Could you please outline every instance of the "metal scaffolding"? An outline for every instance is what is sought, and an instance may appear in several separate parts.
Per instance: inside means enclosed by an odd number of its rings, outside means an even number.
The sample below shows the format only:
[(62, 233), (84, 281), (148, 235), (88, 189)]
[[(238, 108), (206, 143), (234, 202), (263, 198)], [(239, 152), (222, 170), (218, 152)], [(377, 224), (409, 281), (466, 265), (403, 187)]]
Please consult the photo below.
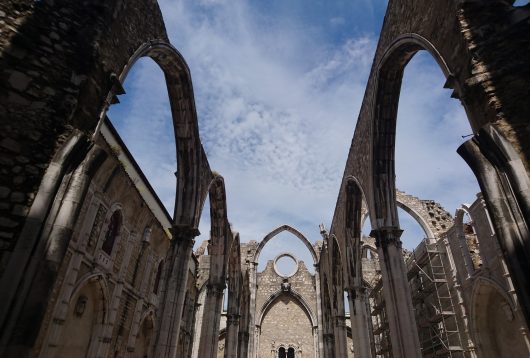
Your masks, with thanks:
[(382, 287), (382, 280), (380, 279), (371, 291), (369, 296), (370, 302), (372, 320), (372, 324), (375, 348), (375, 354), (380, 357), (391, 357), (391, 344), (389, 327), (386, 313), (385, 304)]
[(458, 326), (458, 322), (453, 301), (453, 293), (448, 281), (450, 272), (445, 269), (448, 264), (447, 254), (440, 242), (434, 239), (424, 239), (407, 260), (408, 276), (419, 334), (423, 357), (464, 357), (464, 351), (462, 347), (462, 341)]

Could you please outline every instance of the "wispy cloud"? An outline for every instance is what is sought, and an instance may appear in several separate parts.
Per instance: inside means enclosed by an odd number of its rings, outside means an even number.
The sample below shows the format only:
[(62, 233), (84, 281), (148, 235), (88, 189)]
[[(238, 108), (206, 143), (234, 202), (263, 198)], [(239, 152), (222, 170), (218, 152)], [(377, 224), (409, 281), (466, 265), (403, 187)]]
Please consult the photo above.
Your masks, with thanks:
[[(311, 241), (319, 240), (318, 225), (322, 221), (329, 225), (376, 44), (376, 36), (373, 32), (355, 30), (348, 36), (342, 35), (331, 41), (330, 35), (316, 33), (339, 26), (344, 32), (357, 26), (346, 16), (339, 21), (336, 14), (324, 19), (317, 27), (304, 16), (286, 19), (256, 9), (256, 4), (244, 1), (203, 0), (199, 2), (169, 0), (160, 2), (172, 43), (186, 58), (191, 70), (198, 108), (200, 133), (212, 168), (220, 172), (225, 178), (230, 219), (243, 241), (260, 240), (270, 231), (281, 224), (290, 224), (306, 234)], [(398, 130), (398, 183), (403, 190), (437, 200), (439, 194), (463, 195), (469, 187), (462, 187), (461, 193), (450, 186), (454, 184), (449, 178), (461, 176), (458, 167), (453, 165), (455, 158), (441, 159), (439, 152), (449, 147), (456, 149), (455, 140), (444, 141), (445, 133), (467, 132), (456, 125), (466, 121), (442, 89), (443, 79), (424, 61), (417, 61), (413, 75), (406, 74)], [(133, 69), (132, 77), (125, 83), (128, 90), (124, 104), (117, 106), (112, 115), (119, 120), (119, 128), (149, 178), (171, 212), (173, 207), (175, 158), (167, 95), (161, 72), (152, 63), (142, 63)], [(208, 236), (207, 210), (200, 229), (203, 234), (199, 241)], [(409, 158), (414, 157), (421, 162), (421, 167)], [(369, 6), (361, 1), (358, 6)]]

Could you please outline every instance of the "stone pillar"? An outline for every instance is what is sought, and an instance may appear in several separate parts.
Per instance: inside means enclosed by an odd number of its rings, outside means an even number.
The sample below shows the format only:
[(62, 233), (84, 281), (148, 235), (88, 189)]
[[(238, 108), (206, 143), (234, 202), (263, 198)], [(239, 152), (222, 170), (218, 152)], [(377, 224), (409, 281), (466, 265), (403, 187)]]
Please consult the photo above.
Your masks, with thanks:
[(191, 358), (198, 358), (198, 353), (200, 341), (200, 333), (202, 330), (202, 324), (204, 317), (204, 309), (206, 294), (206, 290), (204, 289), (199, 293), (195, 316), (194, 333), (194, 337), (192, 347), (192, 353)]
[(172, 230), (173, 237), (172, 237), (170, 249), (164, 264), (163, 283), (160, 296), (161, 298), (157, 316), (160, 317), (157, 321), (156, 337), (155, 341), (154, 356), (158, 358), (166, 357), (169, 358), (175, 358), (178, 344), (178, 338), (181, 323), (189, 269), (189, 261), (191, 257), (194, 239), (199, 233), (198, 229), (186, 227), (178, 227), (174, 226)]
[(255, 343), (254, 347), (255, 353), (255, 357), (258, 358), (257, 355), (258, 349), (259, 349), (261, 330), (261, 326), (255, 326), (254, 331), (254, 335)]
[[(51, 220), (49, 214), (55, 206), (59, 206), (58, 199), (61, 195), (58, 191), (62, 182), (68, 166), (73, 164), (76, 157), (82, 155), (87, 148), (86, 137), (80, 131), (74, 130), (72, 134), (54, 156), (47, 168), (35, 197), (15, 246), (11, 253), (4, 252), (4, 255), (9, 255), (5, 270), (0, 276), (0, 328), (0, 356), (2, 354), (12, 331), (12, 326), (18, 318), (19, 307), (28, 293), (32, 288), (31, 282), (39, 269), (38, 263), (44, 259), (44, 247), (48, 238), (42, 234), (46, 228), (46, 223)], [(29, 319), (34, 326), (38, 327), (34, 316)], [(33, 346), (32, 342), (27, 346)]]
[(204, 308), (202, 327), (200, 335), (200, 339), (198, 357), (201, 358), (213, 358), (217, 357), (219, 329), (225, 284), (209, 284), (207, 286), (207, 290)]
[(370, 335), (370, 316), (367, 309), (367, 300), (365, 288), (361, 286), (356, 286), (353, 288), (348, 289), (348, 298), (350, 309), (350, 316), (352, 333), (352, 337), (354, 348), (356, 358), (371, 358)]
[(318, 264), (315, 264), (315, 282), (316, 290), (317, 312), (317, 323), (319, 328), (317, 337), (315, 344), (315, 352), (316, 350), (315, 357), (318, 358), (323, 357), (324, 353), (323, 354), (324, 349), (323, 340), (323, 331), (322, 308), (321, 294), (320, 277), (320, 268)]
[(256, 272), (257, 262), (250, 262), (248, 267), (249, 273), (250, 298), (249, 311), (249, 325), (248, 329), (249, 335), (249, 341), (248, 350), (250, 358), (257, 358), (257, 338), (256, 331), (258, 330), (257, 326), (256, 317)]
[(92, 200), (89, 205), (82, 228), (79, 234), (77, 243), (71, 242), (71, 247), (74, 251), (73, 255), (69, 263), (61, 289), (54, 310), (52, 321), (38, 357), (45, 357), (54, 356), (55, 349), (60, 346), (60, 340), (63, 330), (63, 326), (67, 316), (69, 305), (71, 304), (70, 300), (75, 289), (82, 260), (85, 254), (87, 241), (85, 237), (88, 233), (94, 220), (99, 204), (99, 200)]
[(229, 312), (227, 316), (227, 323), (225, 343), (225, 351), (224, 358), (237, 358), (238, 344), (239, 320), (240, 316), (234, 313), (230, 313), (230, 306), (229, 308)]
[(250, 294), (248, 288), (248, 279), (243, 280), (243, 284), (240, 301), (241, 302), (240, 313), (239, 327), (238, 336), (238, 357), (243, 358), (248, 358), (249, 332), (249, 306)]
[(334, 338), (332, 333), (326, 333), (323, 335), (324, 343), (324, 358), (334, 358)]
[[(12, 306), (1, 307), (2, 310), (8, 309), (5, 323), (0, 328), (0, 355), (23, 357), (29, 355), (36, 340), (46, 312), (59, 271), (65, 256), (92, 179), (107, 157), (107, 153), (97, 145), (94, 145), (86, 155), (81, 163), (73, 172), (59, 206), (55, 218), (49, 217), (47, 224), (51, 225), (48, 237), (41, 237), (33, 257), (24, 269), (28, 270), (18, 287), (7, 287), (7, 291), (16, 290), (16, 295), (12, 297), (14, 301)], [(55, 204), (59, 204), (56, 200)]]
[(183, 344), (182, 355), (185, 358), (191, 357), (192, 351), (192, 347), (194, 339), (194, 328), (195, 324), (196, 300), (199, 298), (188, 294), (186, 301), (185, 308), (185, 312), (183, 315), (185, 318), (186, 324), (180, 332), (186, 332), (185, 340)]
[(239, 344), (238, 353), (238, 357), (243, 358), (249, 357), (248, 356), (249, 333), (246, 331), (240, 331), (238, 334), (238, 346)]
[(141, 298), (137, 301), (133, 316), (132, 325), (128, 339), (125, 355), (126, 358), (134, 356), (134, 352), (136, 347), (136, 342), (138, 335), (142, 323), (142, 315), (143, 311), (144, 299)]
[[(313, 329), (313, 334), (314, 350), (313, 348), (314, 353), (314, 357), (318, 358), (319, 356), (320, 358), (319, 345), (319, 336), (321, 332), (321, 331), (318, 326), (314, 326)], [(300, 358), (301, 356), (301, 351), (300, 353)]]
[(394, 358), (421, 358), (420, 344), (413, 309), (410, 289), (406, 274), (406, 269), (402, 254), (402, 250), (400, 238), (403, 231), (396, 227), (384, 227), (372, 231), (369, 235), (376, 238), (376, 245), (378, 249), (383, 285), (383, 291), (390, 332), (392, 347), (392, 353)]
[[(471, 277), (474, 272), (474, 265), (469, 251), (470, 249), (466, 241), (465, 232), (464, 234), (463, 226), (460, 222), (455, 225), (457, 240), (458, 238), (458, 245), (460, 248), (467, 274), (467, 277)], [(463, 209), (457, 209), (457, 216), (459, 211), (463, 211)]]
[[(345, 321), (345, 316), (342, 314), (338, 314), (333, 317), (334, 328), (333, 326), (334, 332), (335, 354), (335, 358), (347, 358), (347, 335)], [(337, 299), (344, 299), (341, 297)]]

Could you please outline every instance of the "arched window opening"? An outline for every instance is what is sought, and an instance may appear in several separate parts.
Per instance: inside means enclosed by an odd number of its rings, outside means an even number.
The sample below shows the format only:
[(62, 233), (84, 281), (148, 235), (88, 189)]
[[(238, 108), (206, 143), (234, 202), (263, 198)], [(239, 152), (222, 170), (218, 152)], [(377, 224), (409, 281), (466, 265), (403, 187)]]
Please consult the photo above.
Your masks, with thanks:
[(346, 316), (348, 316), (350, 315), (350, 311), (349, 300), (348, 294), (345, 290), (343, 297), (344, 297), (344, 309)]
[(194, 246), (194, 251), (199, 250), (201, 255), (208, 255), (208, 245), (206, 244), (202, 246), (204, 242), (210, 239), (211, 224), (210, 209), (210, 204), (209, 193), (206, 197), (199, 221), (199, 229), (200, 235), (196, 238)]
[(102, 245), (102, 251), (103, 251), (110, 256), (112, 252), (117, 236), (119, 235), (121, 223), (121, 214), (117, 209), (112, 215), (109, 222), (105, 235), (105, 239)]
[(159, 287), (161, 279), (163, 268), (163, 260), (159, 263), (158, 267), (153, 288), (153, 292), (154, 294), (158, 294)]
[(293, 358), (295, 357), (295, 353), (294, 348), (292, 348), (292, 347), (288, 349), (287, 354), (287, 358)]
[(278, 357), (281, 358), (286, 358), (286, 352), (285, 348), (281, 347), (278, 352)]
[(363, 244), (362, 251), (362, 258), (365, 259), (370, 260), (374, 260), (378, 259), (378, 255), (376, 250), (372, 246), (364, 245)]
[(372, 229), (370, 219), (368, 215), (363, 216), (361, 232), (362, 233), (362, 237), (369, 237)]
[(296, 272), (297, 268), (297, 263), (292, 257), (288, 255), (286, 255), (279, 257), (275, 262), (275, 268), (278, 273), (283, 276), (286, 277), (292, 276), (292, 274)]
[[(169, 213), (173, 212), (176, 193), (176, 180), (177, 160), (175, 139), (171, 112), (165, 77), (163, 72), (160, 68), (151, 58), (143, 57), (134, 64), (123, 83), (125, 94), (119, 97), (119, 103), (111, 106), (107, 113), (112, 124), (133, 157), (134, 164), (136, 164), (149, 182), (143, 190), (148, 190), (152, 187), (162, 204)], [(136, 185), (144, 185), (140, 177)]]
[(225, 288), (223, 292), (223, 312), (227, 312), (228, 308), (228, 288)]
[(473, 269), (477, 270), (482, 267), (483, 263), (480, 253), (480, 249), (478, 239), (474, 228), (472, 219), (469, 213), (465, 212), (463, 219), (463, 228), (466, 244), (470, 254), (473, 265)]
[(414, 250), (420, 243), (424, 239), (428, 237), (427, 233), (426, 233), (417, 220), (404, 210), (398, 206), (398, 214), (400, 226), (403, 231), (401, 238), (403, 248), (409, 251)]
[[(405, 68), (399, 98), (399, 104), (397, 116), (395, 146), (395, 163), (396, 187), (405, 192), (421, 198), (438, 201), (448, 212), (454, 212), (466, 198), (473, 198), (480, 191), (476, 178), (464, 160), (456, 153), (456, 149), (465, 141), (472, 132), (466, 113), (459, 101), (450, 98), (452, 90), (445, 89), (446, 78), (432, 55), (425, 51), (419, 51), (410, 61)], [(411, 247), (416, 245), (415, 237), (411, 237)]]

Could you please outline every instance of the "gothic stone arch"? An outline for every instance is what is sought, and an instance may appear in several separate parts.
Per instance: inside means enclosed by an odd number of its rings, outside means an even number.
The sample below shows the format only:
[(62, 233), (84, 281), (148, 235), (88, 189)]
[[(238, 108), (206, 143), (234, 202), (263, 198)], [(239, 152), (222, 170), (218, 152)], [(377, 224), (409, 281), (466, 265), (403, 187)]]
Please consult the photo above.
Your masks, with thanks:
[(317, 256), (313, 247), (309, 241), (304, 235), (294, 228), (288, 225), (283, 225), (275, 229), (265, 236), (263, 240), (260, 242), (258, 247), (254, 255), (253, 262), (257, 263), (261, 252), (265, 245), (273, 238), (281, 232), (286, 231), (292, 234), (300, 240), (307, 248), (311, 254), (313, 260), (313, 264), (316, 264), (318, 261)]
[[(530, 75), (526, 74), (515, 84), (510, 83), (529, 60), (530, 55), (525, 55), (523, 59), (512, 59), (520, 45), (512, 41), (514, 33), (528, 30), (529, 25), (516, 20), (514, 9), (508, 2), (497, 0), (486, 2), (452, 1), (439, 2), (404, 0), (389, 1), (385, 19), (347, 162), (344, 177), (355, 176), (365, 193), (374, 235), (381, 249), (380, 256), (387, 305), (400, 304), (402, 308), (392, 307), (388, 310), (394, 357), (416, 357), (420, 355), (403, 264), (398, 260), (400, 231), (397, 213), (394, 162), (395, 122), (403, 69), (417, 51), (426, 50), (433, 56), (446, 76), (446, 87), (454, 89), (452, 97), (460, 99), (473, 130), (476, 135), (460, 152), (473, 169), (481, 186), (501, 245), (508, 249), (507, 261), (525, 307), (530, 306), (530, 289), (523, 272), (528, 269), (530, 260), (528, 235), (520, 235), (507, 228), (514, 225), (527, 234), (527, 224), (522, 214), (516, 211), (525, 209), (527, 201), (525, 184), (528, 180), (528, 160), (530, 152), (523, 128), (523, 117), (529, 118), (530, 108), (521, 98), (509, 98), (530, 83)], [(519, 162), (519, 171), (510, 166), (503, 156), (492, 157), (495, 152), (502, 151), (502, 143), (507, 143)], [(336, 212), (342, 210), (347, 181), (343, 180)], [(514, 191), (526, 194), (513, 198), (509, 186), (522, 188)], [(499, 189), (503, 171), (511, 173)], [(400, 336), (400, 332), (409, 332), (408, 337)], [(503, 207), (508, 207), (511, 212), (505, 213)]]
[[(1, 67), (11, 74), (23, 74), (28, 80), (22, 86), (15, 80), (2, 82), (3, 89), (12, 96), (3, 96), (0, 104), (11, 113), (11, 120), (2, 124), (2, 130), (11, 140), (18, 143), (9, 154), (13, 160), (21, 154), (28, 155), (26, 164), (45, 169), (57, 150), (69, 135), (79, 143), (91, 142), (85, 134), (94, 134), (110, 103), (123, 92), (121, 82), (137, 59), (147, 55), (159, 64), (166, 77), (177, 144), (178, 179), (174, 221), (175, 225), (174, 236), (190, 240), (197, 231), (201, 200), (212, 177), (198, 134), (197, 119), (189, 70), (181, 55), (170, 45), (158, 4), (152, 1), (136, 0), (132, 2), (115, 1), (95, 1), (85, 4), (62, 1), (47, 1), (6, 4), (3, 10), (11, 14), (9, 32), (4, 35), (8, 41), (2, 44), (5, 55), (0, 58)], [(17, 251), (16, 262), (9, 262), (10, 266), (25, 267), (38, 240), (38, 234), (47, 216), (60, 181), (71, 163), (60, 162), (58, 172), (45, 178), (43, 170), (31, 178), (23, 192), (29, 196), (35, 195), (37, 204), (28, 203), (31, 220), (19, 216), (17, 225), (8, 229), (13, 234), (12, 247)], [(31, 333), (15, 337), (2, 336), (2, 346), (13, 345), (32, 347), (36, 335)], [(9, 275), (1, 278), (5, 291), (15, 292), (23, 277), (33, 273), (20, 271), (19, 275)], [(27, 322), (19, 322), (17, 314), (12, 317), (2, 316), (0, 324), (30, 326)], [(16, 296), (0, 295), (1, 305), (10, 311)], [(49, 41), (56, 41), (62, 45), (63, 51), (47, 51)], [(88, 149), (88, 145), (74, 145), (83, 156)], [(65, 155), (56, 160), (72, 160), (75, 156)], [(20, 137), (15, 133), (30, 133), (36, 135)], [(180, 298), (172, 301), (181, 306)], [(35, 191), (40, 182), (41, 192)], [(31, 316), (42, 316), (37, 311)], [(21, 237), (25, 242), (18, 246)], [(1, 329), (10, 334), (13, 330)], [(33, 321), (31, 326), (39, 326)]]
[(477, 343), (477, 347), (481, 356), (488, 358), (498, 357), (523, 356), (527, 356), (530, 352), (528, 347), (523, 337), (520, 333), (521, 327), (515, 311), (515, 305), (501, 287), (495, 281), (481, 277), (475, 281), (472, 292), (471, 301), (471, 316), (470, 322), (472, 334)]

